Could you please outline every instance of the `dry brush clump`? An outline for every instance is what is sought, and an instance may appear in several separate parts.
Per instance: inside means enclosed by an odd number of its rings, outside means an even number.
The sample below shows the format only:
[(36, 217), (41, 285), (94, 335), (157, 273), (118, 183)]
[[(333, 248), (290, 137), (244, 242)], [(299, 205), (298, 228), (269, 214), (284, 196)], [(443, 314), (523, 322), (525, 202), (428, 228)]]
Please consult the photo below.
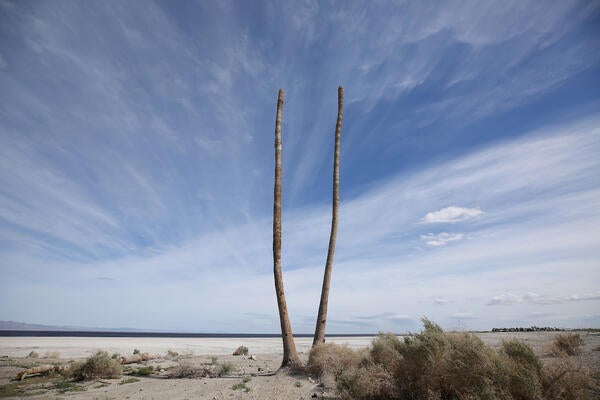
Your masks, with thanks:
[(67, 376), (76, 380), (101, 379), (120, 378), (122, 373), (120, 364), (109, 356), (107, 352), (103, 351), (98, 351), (84, 362), (76, 365), (68, 369)]
[(527, 344), (514, 340), (504, 342), (498, 351), (488, 346), (475, 335), (468, 333), (447, 333), (431, 321), (424, 319), (424, 329), (421, 333), (406, 337), (402, 340), (391, 334), (383, 334), (376, 338), (368, 352), (355, 352), (346, 347), (333, 345), (319, 345), (312, 350), (309, 359), (309, 370), (315, 375), (321, 377), (333, 377), (337, 391), (343, 399), (395, 399), (424, 400), (437, 399), (443, 400), (482, 399), (517, 400), (557, 399), (572, 400), (589, 398), (590, 381), (587, 372), (574, 362), (564, 357), (545, 367)]
[(342, 346), (331, 343), (324, 343), (318, 345), (312, 349), (310, 353), (307, 367), (309, 372), (313, 375), (318, 377), (325, 385), (329, 386), (333, 385), (344, 371), (358, 364), (361, 360), (363, 353), (366, 357), (366, 352), (358, 352), (354, 351), (347, 346)]
[(551, 350), (551, 354), (557, 356), (566, 355), (570, 356), (577, 355), (581, 354), (581, 347), (583, 344), (583, 340), (579, 334), (562, 334), (556, 336), (552, 345)]

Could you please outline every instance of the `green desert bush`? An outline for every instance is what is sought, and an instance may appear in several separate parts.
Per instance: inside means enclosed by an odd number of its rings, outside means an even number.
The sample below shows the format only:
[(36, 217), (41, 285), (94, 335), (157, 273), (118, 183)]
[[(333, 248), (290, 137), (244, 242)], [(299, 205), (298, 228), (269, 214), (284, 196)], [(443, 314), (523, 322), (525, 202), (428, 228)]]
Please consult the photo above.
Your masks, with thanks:
[(583, 344), (583, 340), (579, 334), (562, 334), (556, 336), (551, 349), (551, 353), (556, 356), (559, 356), (564, 354), (569, 356), (581, 354), (581, 347)]
[(86, 380), (96, 378), (120, 378), (122, 373), (121, 367), (117, 361), (109, 357), (108, 353), (104, 351), (98, 351), (84, 362), (77, 365), (69, 369), (69, 376), (76, 380)]
[(498, 351), (485, 344), (476, 335), (468, 333), (447, 333), (431, 321), (423, 319), (424, 328), (422, 332), (401, 339), (391, 334), (380, 334), (367, 352), (356, 352), (346, 347), (333, 345), (319, 345), (311, 351), (308, 364), (309, 371), (320, 378), (332, 376), (337, 390), (342, 399), (349, 399), (464, 400), (488, 399), (509, 400), (536, 400), (541, 399), (582, 400), (588, 398), (589, 380), (584, 370), (565, 357), (546, 368), (528, 345), (516, 340), (505, 341)]
[(247, 347), (243, 346), (239, 346), (233, 353), (234, 356), (243, 355), (248, 355), (249, 350), (248, 349)]
[(152, 374), (154, 370), (154, 367), (152, 366), (141, 366), (143, 367), (139, 367), (134, 373), (135, 375), (140, 376), (147, 376)]

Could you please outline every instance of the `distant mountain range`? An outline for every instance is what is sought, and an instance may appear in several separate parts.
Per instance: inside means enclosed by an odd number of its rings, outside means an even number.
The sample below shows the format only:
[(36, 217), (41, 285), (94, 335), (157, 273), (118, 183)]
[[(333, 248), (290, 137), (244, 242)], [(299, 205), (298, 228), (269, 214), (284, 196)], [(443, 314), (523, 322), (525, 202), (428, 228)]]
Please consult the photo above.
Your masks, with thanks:
[(105, 332), (158, 332), (144, 329), (128, 328), (95, 328), (75, 326), (59, 326), (36, 324), (12, 321), (0, 321), (0, 330), (10, 330), (33, 331), (82, 331)]

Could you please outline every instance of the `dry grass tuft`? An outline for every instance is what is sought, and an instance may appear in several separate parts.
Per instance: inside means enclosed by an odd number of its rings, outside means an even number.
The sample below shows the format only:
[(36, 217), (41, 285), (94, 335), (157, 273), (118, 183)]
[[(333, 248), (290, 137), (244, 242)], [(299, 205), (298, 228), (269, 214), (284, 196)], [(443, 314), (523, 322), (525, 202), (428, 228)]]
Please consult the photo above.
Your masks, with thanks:
[(583, 340), (579, 334), (564, 334), (556, 336), (551, 349), (551, 354), (557, 356), (566, 355), (570, 356), (577, 355), (581, 354), (581, 347), (583, 344)]
[(108, 379), (121, 377), (122, 372), (121, 367), (118, 362), (110, 358), (107, 352), (103, 351), (98, 351), (97, 353), (90, 357), (84, 362), (74, 366), (68, 370), (68, 375), (76, 380), (85, 380), (97, 378), (103, 378)]
[(374, 340), (368, 352), (355, 352), (346, 347), (330, 344), (318, 346), (311, 351), (308, 364), (309, 370), (318, 377), (333, 380), (342, 399), (366, 399), (453, 400), (464, 399), (535, 400), (539, 399), (556, 400), (581, 400), (590, 398), (590, 382), (588, 373), (565, 356), (545, 368), (529, 346), (517, 340), (504, 341), (499, 351), (487, 346), (476, 335), (468, 333), (446, 333), (434, 323), (424, 318), (424, 331), (401, 340), (396, 335), (382, 334)]

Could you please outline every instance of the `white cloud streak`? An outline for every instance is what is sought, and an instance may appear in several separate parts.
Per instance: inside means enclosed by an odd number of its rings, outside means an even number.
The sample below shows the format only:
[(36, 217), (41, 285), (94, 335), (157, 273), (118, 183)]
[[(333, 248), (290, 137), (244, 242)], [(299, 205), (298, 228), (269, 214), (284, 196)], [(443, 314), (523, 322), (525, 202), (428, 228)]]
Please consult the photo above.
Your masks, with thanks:
[(428, 212), (421, 220), (421, 222), (430, 224), (435, 223), (455, 223), (465, 221), (479, 216), (484, 213), (479, 208), (467, 208), (452, 206), (436, 211)]
[(461, 240), (463, 238), (463, 234), (457, 233), (451, 233), (444, 232), (437, 234), (429, 233), (425, 235), (420, 235), (421, 239), (428, 245), (436, 247), (443, 246), (450, 242)]

